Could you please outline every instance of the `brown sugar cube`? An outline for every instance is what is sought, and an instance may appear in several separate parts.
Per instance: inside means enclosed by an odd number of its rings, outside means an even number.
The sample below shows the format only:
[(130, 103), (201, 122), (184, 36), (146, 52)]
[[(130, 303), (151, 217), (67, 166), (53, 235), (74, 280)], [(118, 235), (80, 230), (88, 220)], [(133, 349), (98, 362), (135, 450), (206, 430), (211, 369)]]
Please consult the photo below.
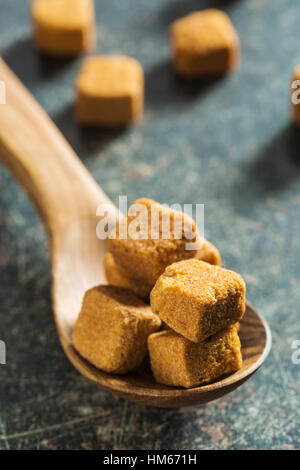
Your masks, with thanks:
[(37, 46), (41, 51), (51, 55), (62, 56), (74, 56), (91, 49), (94, 45), (95, 41), (95, 25), (94, 0), (33, 0), (31, 4), (31, 13), (33, 24), (35, 42)]
[(196, 342), (202, 341), (223, 328), (239, 321), (245, 313), (245, 283), (241, 276), (235, 272), (194, 259), (179, 262), (167, 267), (163, 275), (159, 278), (150, 294), (151, 305), (153, 312), (158, 314), (163, 321), (171, 328), (191, 341)]
[(214, 381), (219, 378), (229, 374), (233, 373), (241, 368), (242, 364), (241, 344), (235, 327), (229, 326), (202, 342), (198, 343), (193, 343), (175, 332), (171, 330), (167, 330), (153, 334), (148, 337), (148, 347), (150, 355), (151, 367), (156, 381), (163, 384), (172, 386), (193, 387)]
[(204, 240), (202, 245), (195, 255), (195, 259), (201, 260), (213, 265), (217, 265), (220, 266), (222, 262), (220, 254), (218, 250), (213, 244), (206, 240)]
[(116, 263), (120, 266), (127, 276), (133, 279), (139, 279), (145, 283), (153, 286), (168, 265), (180, 260), (194, 257), (197, 250), (201, 245), (200, 239), (195, 222), (190, 217), (183, 213), (169, 209), (150, 199), (138, 199), (129, 209), (126, 216), (121, 221), (109, 237), (108, 245)]
[(173, 61), (176, 72), (186, 78), (196, 78), (204, 76), (215, 76), (223, 74), (229, 70), (238, 67), (240, 56), (240, 45), (238, 36), (227, 14), (217, 9), (209, 9), (191, 13), (186, 16), (175, 21), (170, 28), (170, 39), (173, 56)]
[(124, 126), (139, 119), (143, 112), (144, 90), (144, 74), (141, 64), (133, 58), (127, 56), (109, 55), (90, 57), (85, 60), (80, 71), (75, 83), (77, 96), (76, 109), (76, 113), (79, 120), (82, 124), (109, 126)]
[(150, 293), (154, 285), (149, 285), (140, 280), (135, 280), (128, 277), (119, 266), (117, 266), (111, 253), (107, 253), (104, 258), (104, 268), (106, 277), (109, 284), (117, 286), (124, 287), (130, 289), (140, 298), (146, 301), (150, 301), (149, 300)]
[(291, 115), (292, 119), (297, 126), (300, 126), (300, 65), (299, 65), (294, 69), (293, 73), (291, 85)]
[(152, 313), (150, 308), (134, 295), (130, 290), (114, 286), (98, 286), (87, 291), (84, 297), (81, 311), (74, 327), (72, 338), (74, 347), (82, 357), (103, 371), (119, 374), (128, 372), (138, 368), (144, 359), (147, 351), (147, 338), (149, 334), (159, 330), (161, 323), (160, 319)]

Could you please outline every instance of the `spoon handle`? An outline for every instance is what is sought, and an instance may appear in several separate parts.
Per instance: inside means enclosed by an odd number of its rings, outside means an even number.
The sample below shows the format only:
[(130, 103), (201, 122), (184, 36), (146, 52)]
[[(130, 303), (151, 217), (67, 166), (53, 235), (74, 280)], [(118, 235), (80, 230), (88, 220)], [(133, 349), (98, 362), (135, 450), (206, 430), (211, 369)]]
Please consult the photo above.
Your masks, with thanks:
[(81, 216), (96, 216), (96, 209), (99, 204), (104, 203), (111, 204), (111, 213), (115, 212), (115, 208), (105, 194), (99, 187), (56, 126), (29, 92), (0, 57), (0, 82), (2, 93), (4, 88), (6, 97), (5, 104), (0, 104), (0, 157), (24, 188), (36, 206), (43, 220), (51, 235), (55, 235), (76, 217)]

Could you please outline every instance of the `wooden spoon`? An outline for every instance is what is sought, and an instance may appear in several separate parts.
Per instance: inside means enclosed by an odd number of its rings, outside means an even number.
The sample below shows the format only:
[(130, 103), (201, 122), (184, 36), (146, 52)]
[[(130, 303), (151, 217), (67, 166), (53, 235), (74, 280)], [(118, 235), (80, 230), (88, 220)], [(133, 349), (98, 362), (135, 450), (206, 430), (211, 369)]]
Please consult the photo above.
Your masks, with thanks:
[(96, 210), (99, 205), (105, 203), (109, 205), (109, 212), (112, 217), (118, 216), (118, 211), (99, 187), (52, 121), (3, 61), (0, 58), (0, 80), (4, 81), (6, 88), (6, 104), (0, 105), (0, 156), (26, 191), (36, 206), (48, 231), (51, 248), (53, 309), (56, 326), (62, 346), (70, 361), (83, 375), (102, 388), (123, 398), (148, 405), (167, 407), (177, 407), (205, 403), (220, 397), (235, 389), (251, 376), (261, 365), (268, 355), (271, 345), (271, 334), (267, 325), (249, 303), (243, 320), (240, 332), (244, 360), (242, 369), (230, 376), (211, 384), (191, 389), (172, 388), (155, 383), (148, 365), (137, 372), (123, 376), (109, 375), (98, 370), (78, 355), (71, 345), (71, 331), (79, 311), (84, 292), (92, 286), (106, 283), (102, 263), (106, 250), (106, 243), (96, 238)]

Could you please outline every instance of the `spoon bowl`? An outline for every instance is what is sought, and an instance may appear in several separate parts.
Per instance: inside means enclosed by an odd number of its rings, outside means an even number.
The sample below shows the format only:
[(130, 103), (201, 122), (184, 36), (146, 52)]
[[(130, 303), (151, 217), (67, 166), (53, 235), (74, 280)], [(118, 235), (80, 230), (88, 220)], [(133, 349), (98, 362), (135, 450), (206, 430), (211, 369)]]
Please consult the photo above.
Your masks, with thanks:
[(212, 401), (225, 395), (234, 390), (245, 382), (262, 364), (270, 351), (271, 341), (271, 334), (268, 326), (251, 305), (247, 302), (246, 312), (241, 322), (239, 334), (242, 346), (243, 364), (242, 368), (235, 373), (210, 384), (188, 389), (184, 389), (180, 387), (171, 387), (158, 384), (154, 379), (149, 365), (146, 361), (139, 370), (133, 373), (122, 376), (107, 374), (97, 369), (82, 358), (78, 354), (72, 346), (70, 339), (63, 345), (66, 353), (72, 363), (82, 374), (102, 388), (120, 397), (146, 405), (162, 407), (180, 407), (203, 404)]
[(71, 339), (72, 329), (80, 309), (84, 292), (90, 287), (106, 283), (103, 268), (103, 259), (106, 252), (106, 241), (98, 239), (96, 235), (97, 218), (96, 213), (98, 206), (105, 204), (106, 215), (116, 222), (119, 212), (97, 184), (57, 128), (39, 105), (4, 62), (0, 58), (0, 79), (4, 82), (6, 89), (6, 105), (0, 105), (0, 157), (26, 191), (38, 209), (48, 233), (51, 251), (52, 293), (54, 316), (59, 337), (64, 351), (77, 370), (94, 383), (106, 390), (125, 399), (147, 405), (166, 407), (179, 407), (205, 403), (220, 397), (235, 389), (250, 377), (262, 364), (266, 358), (271, 346), (271, 335), (268, 326), (249, 303), (241, 325), (240, 333), (243, 356), (243, 368), (236, 373), (210, 384), (190, 389), (174, 388), (161, 385), (154, 381), (151, 371), (146, 363), (137, 372), (122, 376), (111, 375), (101, 372), (79, 356), (72, 346)]

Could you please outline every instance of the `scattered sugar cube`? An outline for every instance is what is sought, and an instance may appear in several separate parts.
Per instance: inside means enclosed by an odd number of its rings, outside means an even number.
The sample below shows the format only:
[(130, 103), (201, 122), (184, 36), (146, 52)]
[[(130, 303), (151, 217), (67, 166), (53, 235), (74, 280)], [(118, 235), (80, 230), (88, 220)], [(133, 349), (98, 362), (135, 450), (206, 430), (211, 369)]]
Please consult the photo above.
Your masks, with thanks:
[(35, 42), (38, 48), (43, 52), (51, 55), (62, 56), (75, 56), (92, 48), (95, 42), (95, 25), (94, 0), (33, 0), (31, 6), (31, 13), (33, 24)]
[(170, 28), (170, 39), (173, 56), (173, 61), (176, 72), (186, 78), (195, 78), (205, 76), (217, 76), (237, 67), (240, 59), (240, 45), (239, 38), (227, 14), (217, 9), (208, 9), (191, 13), (186, 16), (175, 21)]
[(104, 55), (86, 58), (83, 63), (75, 84), (77, 97), (76, 108), (76, 112), (78, 119), (82, 124), (108, 126), (124, 126), (141, 118), (143, 112), (144, 90), (144, 75), (142, 66), (138, 61), (131, 57), (118, 55)]

